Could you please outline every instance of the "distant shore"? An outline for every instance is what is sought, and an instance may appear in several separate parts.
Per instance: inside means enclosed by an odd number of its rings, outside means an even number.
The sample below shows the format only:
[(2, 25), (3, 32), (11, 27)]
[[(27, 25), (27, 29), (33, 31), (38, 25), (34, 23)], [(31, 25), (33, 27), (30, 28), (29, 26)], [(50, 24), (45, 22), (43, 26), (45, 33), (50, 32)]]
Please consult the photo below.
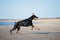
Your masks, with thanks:
[[(21, 20), (25, 20), (23, 19), (0, 19), (0, 22), (16, 22)], [(38, 18), (40, 19), (36, 19), (40, 21), (41, 20), (60, 20), (60, 18)]]

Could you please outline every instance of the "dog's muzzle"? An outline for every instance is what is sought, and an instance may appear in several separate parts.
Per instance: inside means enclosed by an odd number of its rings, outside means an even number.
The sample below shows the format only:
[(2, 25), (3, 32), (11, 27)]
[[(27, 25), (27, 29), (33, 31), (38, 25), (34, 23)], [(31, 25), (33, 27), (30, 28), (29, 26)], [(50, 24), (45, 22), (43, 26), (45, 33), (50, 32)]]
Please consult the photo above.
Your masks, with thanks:
[(37, 20), (39, 18), (37, 17), (33, 19)]

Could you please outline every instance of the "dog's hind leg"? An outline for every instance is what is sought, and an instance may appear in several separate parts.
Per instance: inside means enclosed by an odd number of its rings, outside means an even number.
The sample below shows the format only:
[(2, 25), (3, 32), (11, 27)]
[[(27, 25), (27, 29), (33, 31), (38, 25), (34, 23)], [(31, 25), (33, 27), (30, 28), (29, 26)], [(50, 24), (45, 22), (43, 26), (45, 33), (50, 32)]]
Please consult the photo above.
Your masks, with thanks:
[(13, 34), (12, 31), (16, 30), (17, 27), (14, 25), (13, 29), (10, 30), (10, 34), (12, 35)]
[(17, 32), (15, 33), (19, 34), (20, 26), (17, 27)]
[(10, 34), (14, 34), (11, 32), (17, 29), (16, 28), (14, 28), (10, 30)]

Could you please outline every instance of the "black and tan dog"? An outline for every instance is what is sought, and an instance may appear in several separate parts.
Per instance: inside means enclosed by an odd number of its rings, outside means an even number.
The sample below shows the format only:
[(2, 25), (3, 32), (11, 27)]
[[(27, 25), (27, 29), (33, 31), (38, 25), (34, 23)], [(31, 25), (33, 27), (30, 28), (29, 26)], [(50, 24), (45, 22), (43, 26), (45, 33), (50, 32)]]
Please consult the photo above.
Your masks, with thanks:
[(11, 35), (13, 33), (11, 32), (17, 29), (17, 33), (16, 31), (17, 35), (19, 30), (20, 30), (21, 26), (27, 27), (30, 26), (33, 28), (31, 29), (36, 28), (39, 30), (41, 30), (39, 28), (34, 26), (32, 22), (32, 20), (34, 20), (35, 18), (35, 20), (39, 18), (35, 15), (34, 16), (34, 12), (33, 15), (27, 19), (16, 22), (13, 28), (13, 29), (10, 30)]

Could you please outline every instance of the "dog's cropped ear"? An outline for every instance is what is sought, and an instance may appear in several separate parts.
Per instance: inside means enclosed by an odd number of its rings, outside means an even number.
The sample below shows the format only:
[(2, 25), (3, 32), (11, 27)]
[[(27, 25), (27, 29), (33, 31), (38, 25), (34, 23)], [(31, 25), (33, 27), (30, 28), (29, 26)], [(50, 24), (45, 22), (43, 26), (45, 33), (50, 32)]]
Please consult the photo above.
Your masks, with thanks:
[(34, 13), (31, 14), (34, 15)]

